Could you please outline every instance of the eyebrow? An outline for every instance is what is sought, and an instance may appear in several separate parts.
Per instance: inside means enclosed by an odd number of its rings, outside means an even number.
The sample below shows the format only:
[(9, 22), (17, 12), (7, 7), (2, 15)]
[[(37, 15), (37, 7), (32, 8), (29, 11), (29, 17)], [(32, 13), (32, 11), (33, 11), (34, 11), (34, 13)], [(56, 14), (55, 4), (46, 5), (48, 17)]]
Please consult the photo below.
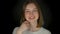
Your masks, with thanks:
[[(26, 9), (24, 10), (28, 10), (30, 9)], [(33, 8), (36, 9), (38, 8)]]

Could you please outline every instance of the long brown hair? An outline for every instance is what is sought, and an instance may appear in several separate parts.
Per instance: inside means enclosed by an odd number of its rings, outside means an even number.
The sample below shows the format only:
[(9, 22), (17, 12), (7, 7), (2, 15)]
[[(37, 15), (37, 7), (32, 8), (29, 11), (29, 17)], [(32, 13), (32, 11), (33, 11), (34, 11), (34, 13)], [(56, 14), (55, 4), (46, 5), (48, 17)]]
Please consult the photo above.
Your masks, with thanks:
[(37, 0), (26, 0), (26, 1), (23, 5), (23, 9), (22, 7), (23, 10), (21, 16), (21, 18), (20, 23), (24, 22), (26, 20), (24, 14), (25, 9), (28, 4), (33, 3), (35, 4), (38, 10), (39, 16), (38, 21), (37, 19), (38, 22), (37, 27), (41, 27), (42, 26), (44, 21), (43, 18), (40, 6), (39, 5), (36, 1)]

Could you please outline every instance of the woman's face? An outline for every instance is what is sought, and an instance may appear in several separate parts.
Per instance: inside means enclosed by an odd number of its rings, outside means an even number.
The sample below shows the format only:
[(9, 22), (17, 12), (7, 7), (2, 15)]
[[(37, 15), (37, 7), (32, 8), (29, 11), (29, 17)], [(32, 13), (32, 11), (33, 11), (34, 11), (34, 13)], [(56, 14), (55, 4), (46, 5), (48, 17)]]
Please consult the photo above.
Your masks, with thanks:
[(31, 3), (27, 5), (25, 9), (25, 19), (30, 22), (33, 22), (38, 20), (39, 16), (37, 6), (36, 8), (35, 4)]

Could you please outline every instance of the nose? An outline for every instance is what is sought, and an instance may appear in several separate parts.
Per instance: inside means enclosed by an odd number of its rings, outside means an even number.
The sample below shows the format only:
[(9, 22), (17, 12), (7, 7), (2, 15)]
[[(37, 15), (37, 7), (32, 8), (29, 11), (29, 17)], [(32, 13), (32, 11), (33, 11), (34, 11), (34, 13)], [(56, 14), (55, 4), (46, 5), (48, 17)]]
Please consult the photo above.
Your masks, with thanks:
[(29, 17), (29, 19), (34, 19), (34, 13), (32, 12), (30, 12)]
[(33, 16), (33, 12), (30, 12), (30, 15)]
[(33, 9), (30, 13), (31, 14), (33, 15), (34, 13)]

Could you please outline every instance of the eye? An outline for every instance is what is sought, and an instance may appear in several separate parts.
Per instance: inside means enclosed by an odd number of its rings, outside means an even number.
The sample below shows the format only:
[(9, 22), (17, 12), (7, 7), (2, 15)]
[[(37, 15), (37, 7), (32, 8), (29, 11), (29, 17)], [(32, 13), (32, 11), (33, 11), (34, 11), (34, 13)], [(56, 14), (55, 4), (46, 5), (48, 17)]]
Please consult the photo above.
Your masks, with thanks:
[(35, 9), (34, 12), (37, 12), (39, 10)]
[(30, 11), (25, 11), (27, 13)]

